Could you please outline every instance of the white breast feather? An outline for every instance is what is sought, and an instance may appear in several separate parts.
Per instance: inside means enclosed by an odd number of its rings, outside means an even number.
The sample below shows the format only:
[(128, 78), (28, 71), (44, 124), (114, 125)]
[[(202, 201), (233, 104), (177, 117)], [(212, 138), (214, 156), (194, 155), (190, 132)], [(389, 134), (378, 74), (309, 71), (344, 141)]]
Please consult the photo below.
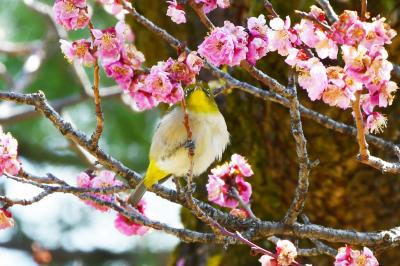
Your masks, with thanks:
[[(195, 143), (195, 153), (194, 160), (193, 175), (197, 176), (205, 172), (214, 161), (221, 158), (222, 154), (229, 142), (229, 135), (224, 118), (220, 113), (214, 114), (189, 113), (189, 120), (193, 135), (193, 139)], [(181, 148), (175, 151), (172, 156), (163, 159), (162, 156), (169, 147), (176, 146), (176, 142), (181, 142), (186, 140), (186, 131), (183, 124), (183, 115), (179, 108), (168, 114), (169, 117), (164, 117), (159, 127), (156, 131), (151, 148), (150, 156), (157, 161), (158, 166), (163, 170), (177, 176), (183, 176), (187, 174), (190, 164), (188, 156), (188, 150), (185, 148)], [(159, 136), (170, 136), (161, 141)]]

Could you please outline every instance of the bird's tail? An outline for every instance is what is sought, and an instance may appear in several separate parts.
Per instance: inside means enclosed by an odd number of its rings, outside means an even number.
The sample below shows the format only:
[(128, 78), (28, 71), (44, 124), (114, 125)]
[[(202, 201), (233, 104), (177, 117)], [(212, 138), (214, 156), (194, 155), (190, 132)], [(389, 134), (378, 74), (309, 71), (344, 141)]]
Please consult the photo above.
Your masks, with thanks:
[(147, 188), (144, 183), (144, 178), (136, 187), (134, 191), (130, 194), (128, 201), (132, 206), (136, 207), (136, 206), (139, 202), (147, 190)]
[(136, 207), (140, 200), (143, 196), (147, 189), (152, 187), (153, 185), (167, 176), (168, 174), (164, 171), (159, 168), (154, 160), (150, 160), (149, 166), (147, 170), (146, 174), (142, 181), (138, 184), (134, 191), (129, 197), (128, 201), (132, 206)]

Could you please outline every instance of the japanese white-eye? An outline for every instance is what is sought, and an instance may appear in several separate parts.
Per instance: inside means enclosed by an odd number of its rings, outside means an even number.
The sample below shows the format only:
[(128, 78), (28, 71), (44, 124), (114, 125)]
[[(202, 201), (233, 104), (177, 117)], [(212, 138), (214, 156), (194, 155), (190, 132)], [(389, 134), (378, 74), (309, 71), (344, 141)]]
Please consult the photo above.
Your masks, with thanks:
[[(136, 206), (148, 188), (149, 188), (159, 181), (171, 175), (179, 177), (185, 176), (189, 172), (190, 162), (188, 154), (188, 147), (192, 143), (188, 143), (187, 131), (184, 124), (184, 113), (180, 105), (177, 105), (161, 119), (155, 131), (152, 141), (149, 156), (150, 162), (145, 176), (130, 196), (128, 201), (132, 206)], [(229, 142), (229, 135), (224, 117), (220, 112), (212, 94), (205, 89), (198, 87), (189, 91), (186, 98), (186, 105), (192, 137), (194, 151), (193, 162), (193, 176), (197, 176), (205, 172), (214, 161), (221, 158), (222, 154)]]

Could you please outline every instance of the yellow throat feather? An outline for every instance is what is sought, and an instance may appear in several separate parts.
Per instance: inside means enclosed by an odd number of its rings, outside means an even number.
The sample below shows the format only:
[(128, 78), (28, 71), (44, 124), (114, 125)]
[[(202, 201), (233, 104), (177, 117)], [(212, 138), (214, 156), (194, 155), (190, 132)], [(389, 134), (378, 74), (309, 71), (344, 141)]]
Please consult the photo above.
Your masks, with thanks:
[(188, 96), (187, 101), (187, 109), (190, 111), (198, 113), (218, 113), (219, 111), (218, 107), (214, 100), (213, 96), (208, 96), (204, 90), (200, 89), (196, 89)]

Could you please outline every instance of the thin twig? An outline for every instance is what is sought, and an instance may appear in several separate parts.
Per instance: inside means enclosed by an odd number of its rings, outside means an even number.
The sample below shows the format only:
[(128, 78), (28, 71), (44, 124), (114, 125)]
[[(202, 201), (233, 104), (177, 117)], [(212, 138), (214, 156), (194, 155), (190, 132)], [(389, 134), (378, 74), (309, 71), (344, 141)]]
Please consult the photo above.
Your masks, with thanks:
[[(354, 118), (357, 130), (357, 141), (359, 145), (359, 156), (361, 161), (369, 160), (368, 159), (369, 155), (368, 145), (365, 138), (365, 131), (363, 119), (361, 111), (361, 106), (360, 101), (361, 95), (361, 91), (357, 91), (355, 94), (355, 99), (352, 103), (352, 106)], [(367, 9), (367, 0), (361, 0), (361, 12), (360, 16), (361, 20), (365, 20), (366, 13)]]
[(333, 23), (337, 21), (338, 19), (338, 17), (336, 13), (332, 7), (329, 1), (330, 0), (316, 0), (316, 1), (321, 7), (325, 12), (327, 16), (328, 21), (331, 23)]
[[(190, 124), (188, 110), (187, 112), (186, 101), (184, 97), (183, 96), (181, 103), (182, 112), (184, 113), (184, 119), (183, 123), (185, 127), (187, 135), (187, 142), (189, 143), (193, 143), (192, 135), (193, 135)], [(189, 164), (190, 162), (189, 169), (187, 175), (187, 180), (188, 192), (192, 194), (192, 189), (191, 184), (192, 186), (193, 172), (193, 168), (194, 164), (193, 159), (194, 155), (194, 151), (193, 147), (189, 147), (188, 150)]]
[(232, 195), (239, 203), (241, 207), (245, 209), (245, 210), (249, 215), (251, 218), (259, 220), (260, 219), (256, 217), (251, 208), (250, 204), (246, 204), (243, 200), (243, 199), (240, 195), (236, 188), (232, 187), (231, 189)]
[(189, 4), (196, 13), (203, 24), (210, 30), (214, 29), (215, 26), (214, 25), (205, 13), (203, 8), (203, 4), (199, 4), (197, 3), (193, 0), (188, 0)]
[(321, 21), (317, 18), (305, 12), (297, 10), (295, 10), (295, 13), (299, 15), (301, 17), (305, 19), (307, 19), (311, 21), (315, 24), (320, 27), (328, 33), (332, 31), (332, 28), (327, 24)]
[(367, 161), (370, 154), (369, 155), (368, 145), (365, 138), (365, 131), (362, 114), (361, 112), (360, 99), (361, 93), (362, 92), (358, 91), (355, 94), (355, 99), (352, 103), (352, 106), (354, 118), (357, 130), (357, 134), (356, 138), (359, 145), (359, 156), (361, 161)]
[(276, 11), (275, 11), (271, 2), (267, 0), (264, 0), (264, 6), (269, 14), (268, 18), (274, 18), (279, 17), (279, 16)]
[[(93, 147), (97, 147), (100, 138), (103, 130), (104, 124), (104, 119), (101, 104), (101, 99), (99, 91), (99, 82), (100, 78), (98, 60), (97, 56), (95, 57), (94, 68), (94, 79), (93, 84), (94, 100), (95, 104), (96, 120), (96, 128), (94, 132), (91, 137), (91, 140)], [(94, 55), (97, 49), (97, 46), (94, 45), (95, 39), (95, 38), (92, 32), (93, 28), (94, 28), (92, 23), (90, 20), (89, 24), (90, 34), (92, 41), (93, 46), (93, 50), (92, 52)]]
[(367, 12), (367, 0), (361, 0), (361, 5), (360, 18), (363, 22), (364, 21), (366, 20)]

